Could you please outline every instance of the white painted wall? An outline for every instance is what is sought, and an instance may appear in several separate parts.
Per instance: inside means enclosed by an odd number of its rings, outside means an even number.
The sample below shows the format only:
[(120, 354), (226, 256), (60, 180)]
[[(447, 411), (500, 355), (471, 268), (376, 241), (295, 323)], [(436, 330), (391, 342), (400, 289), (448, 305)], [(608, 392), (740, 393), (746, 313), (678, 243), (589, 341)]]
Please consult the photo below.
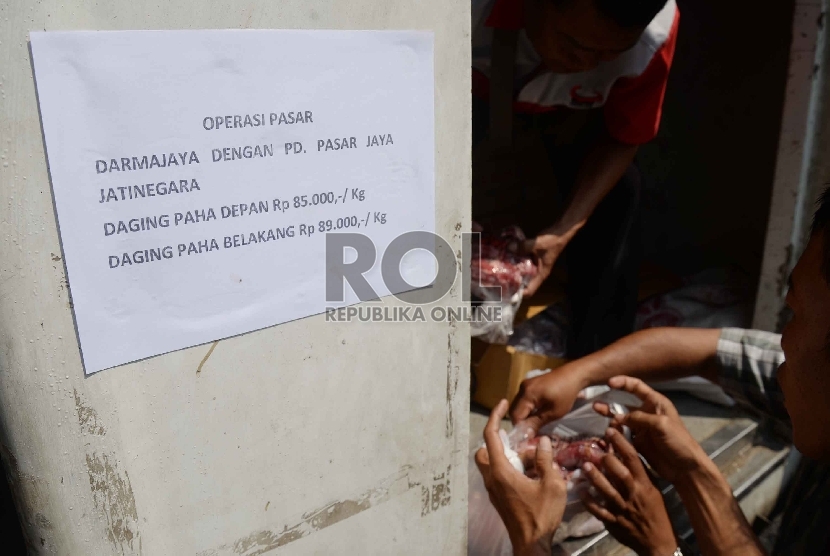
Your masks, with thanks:
[(3, 462), (10, 476), (33, 553), (71, 555), (199, 555), (310, 554), (457, 554), (465, 552), (469, 331), (466, 326), (334, 324), (319, 316), (219, 342), (202, 366), (210, 344), (83, 377), (47, 173), (27, 43), (29, 30), (243, 28), (425, 29), (436, 31), (436, 229), (460, 250), (460, 233), (470, 225), (469, 4), (460, 0), (325, 0), (148, 2), (143, 0), (11, 2), (0, 2), (0, 418)]

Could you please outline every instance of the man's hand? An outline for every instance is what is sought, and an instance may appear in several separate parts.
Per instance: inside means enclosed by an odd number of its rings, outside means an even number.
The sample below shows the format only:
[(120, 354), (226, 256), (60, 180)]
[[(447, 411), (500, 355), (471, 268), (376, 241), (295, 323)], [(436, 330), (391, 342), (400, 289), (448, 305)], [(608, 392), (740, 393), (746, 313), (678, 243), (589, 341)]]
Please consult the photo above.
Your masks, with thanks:
[(649, 380), (666, 380), (698, 374), (716, 382), (718, 370), (716, 356), (720, 329), (653, 328), (634, 333), (597, 352), (569, 363), (543, 376), (524, 381), (511, 409), (511, 417), (514, 423), (527, 419), (531, 428), (537, 430), (546, 423), (563, 416), (571, 409), (579, 391), (590, 386), (607, 383), (609, 379), (618, 375), (632, 375)]
[(614, 448), (616, 455), (608, 454), (603, 459), (604, 475), (594, 465), (586, 464), (583, 471), (599, 495), (599, 500), (586, 491), (582, 491), (582, 500), (589, 512), (604, 522), (609, 533), (620, 542), (631, 548), (640, 556), (670, 556), (678, 546), (661, 494), (652, 483), (642, 464), (636, 451), (623, 435), (613, 429), (609, 429), (606, 436)]
[[(670, 401), (647, 386), (641, 380), (628, 377), (614, 377), (609, 382), (609, 386), (635, 394), (643, 401), (642, 407), (626, 415), (615, 415), (611, 425), (617, 427), (628, 426), (632, 429), (634, 446), (645, 456), (651, 466), (664, 478), (673, 483), (687, 511), (702, 553), (718, 556), (758, 556), (765, 553), (733, 494), (730, 486), (711, 460), (688, 432), (679, 417), (676, 409)], [(595, 404), (595, 409), (606, 416), (610, 413), (604, 404)]]
[(582, 370), (584, 360), (578, 360), (555, 369), (542, 376), (523, 381), (511, 408), (510, 415), (514, 424), (523, 421), (535, 432), (545, 424), (563, 416), (572, 409), (580, 391), (589, 385), (588, 380)]
[(550, 555), (553, 534), (560, 524), (564, 513), (567, 495), (566, 484), (558, 469), (553, 467), (553, 454), (550, 439), (546, 437), (541, 440), (536, 451), (536, 468), (540, 476), (539, 480), (530, 479), (514, 469), (504, 454), (503, 446), (499, 436), (500, 422), (505, 416), (508, 406), (506, 400), (502, 400), (492, 412), (484, 431), (486, 447), (479, 450), (475, 458), (491, 500), (506, 526), (516, 556)]
[(524, 295), (528, 297), (534, 295), (541, 285), (550, 275), (555, 263), (567, 245), (567, 241), (563, 236), (553, 233), (546, 233), (544, 232), (534, 239), (528, 239), (525, 244), (524, 250), (535, 257), (538, 270), (537, 273), (524, 290)]
[[(635, 395), (643, 402), (641, 407), (624, 415), (613, 415), (612, 426), (619, 429), (626, 425), (631, 429), (634, 445), (645, 457), (656, 472), (665, 479), (673, 483), (708, 460), (708, 456), (694, 439), (685, 427), (675, 407), (670, 400), (657, 392), (638, 379), (630, 377), (614, 377), (607, 382), (611, 388), (624, 390)], [(610, 409), (606, 404), (596, 403), (593, 408), (602, 415), (611, 417)]]

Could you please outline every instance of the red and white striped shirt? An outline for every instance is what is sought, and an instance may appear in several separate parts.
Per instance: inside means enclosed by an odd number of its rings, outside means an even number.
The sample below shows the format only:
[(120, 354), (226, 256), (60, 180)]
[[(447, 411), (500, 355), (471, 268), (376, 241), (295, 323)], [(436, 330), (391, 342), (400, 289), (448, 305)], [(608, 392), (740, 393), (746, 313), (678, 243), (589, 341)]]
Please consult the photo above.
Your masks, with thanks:
[(585, 72), (570, 74), (558, 74), (542, 69), (541, 59), (522, 28), (522, 0), (472, 0), (472, 37), (473, 95), (485, 99), (489, 97), (490, 63), (494, 28), (519, 29), (515, 70), (517, 83), (526, 82), (515, 99), (514, 110), (520, 113), (539, 113), (563, 107), (576, 109), (603, 108), (606, 125), (612, 137), (626, 144), (643, 144), (654, 138), (658, 131), (667, 81), (674, 53), (679, 19), (679, 11), (674, 0), (670, 0), (647, 27), (636, 44), (614, 60), (600, 63), (596, 68)]

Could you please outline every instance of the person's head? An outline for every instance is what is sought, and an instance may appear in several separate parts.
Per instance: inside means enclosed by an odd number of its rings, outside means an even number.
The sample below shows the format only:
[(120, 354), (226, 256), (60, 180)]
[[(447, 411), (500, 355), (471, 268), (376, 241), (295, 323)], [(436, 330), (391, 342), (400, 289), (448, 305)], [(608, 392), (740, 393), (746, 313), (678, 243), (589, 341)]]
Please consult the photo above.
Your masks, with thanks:
[(602, 62), (612, 60), (635, 45), (650, 22), (665, 5), (667, 0), (525, 0), (525, 30), (534, 47), (549, 70), (559, 73), (576, 73), (592, 69)]
[(778, 374), (778, 379), (785, 397), (785, 404), (792, 422), (795, 447), (805, 455), (814, 459), (830, 461), (830, 187), (820, 199), (819, 207), (815, 215), (810, 239), (790, 278), (790, 287), (785, 300), (793, 316), (784, 329), (781, 343), (786, 359)]

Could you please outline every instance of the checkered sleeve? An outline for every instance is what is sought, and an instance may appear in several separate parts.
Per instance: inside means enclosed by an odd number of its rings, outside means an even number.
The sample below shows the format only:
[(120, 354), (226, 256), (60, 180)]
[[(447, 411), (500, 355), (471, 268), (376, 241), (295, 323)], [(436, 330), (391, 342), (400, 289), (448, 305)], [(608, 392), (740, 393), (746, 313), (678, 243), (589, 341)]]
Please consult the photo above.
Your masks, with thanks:
[(777, 368), (784, 362), (784, 355), (780, 345), (781, 335), (763, 331), (726, 328), (722, 330), (718, 344), (717, 357), (720, 369), (720, 383), (726, 392), (740, 403), (747, 405), (776, 420), (785, 422), (789, 421), (783, 402), (783, 395), (776, 379)]

